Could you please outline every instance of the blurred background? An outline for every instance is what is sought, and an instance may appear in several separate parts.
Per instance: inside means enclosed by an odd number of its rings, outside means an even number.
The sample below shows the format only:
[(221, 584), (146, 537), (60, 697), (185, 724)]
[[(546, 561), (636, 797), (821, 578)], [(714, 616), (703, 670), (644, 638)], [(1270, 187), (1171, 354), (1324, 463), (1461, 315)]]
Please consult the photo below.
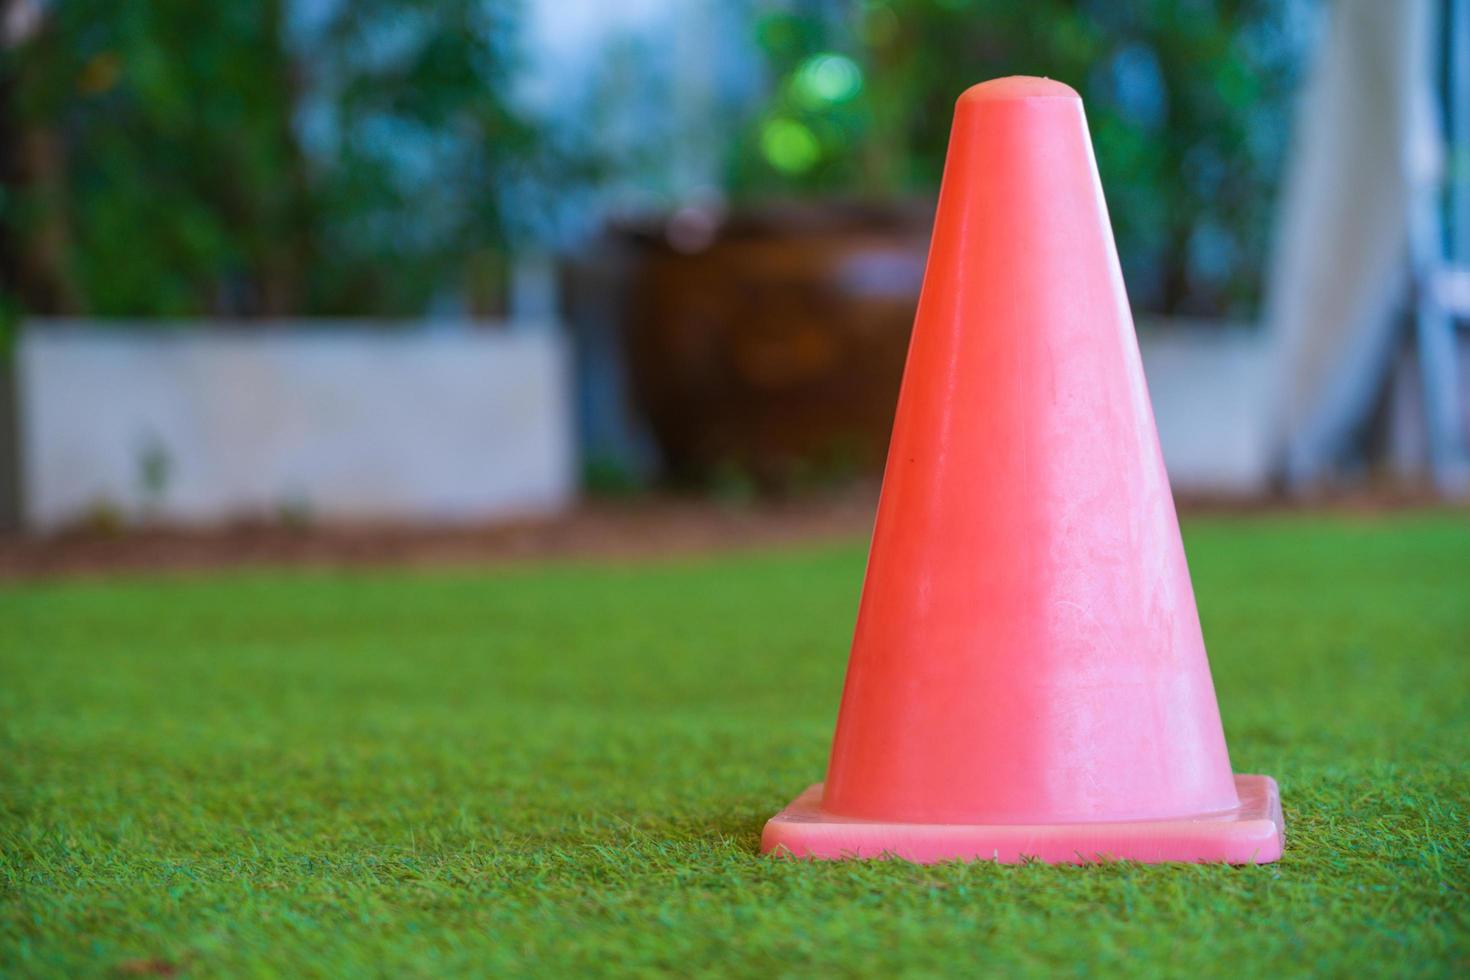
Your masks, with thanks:
[(0, 81), (0, 522), (27, 533), (148, 526), (362, 522), (451, 525), (560, 514), (605, 497), (780, 502), (871, 488), (880, 472), (921, 275), (954, 98), (973, 82), (1013, 73), (1057, 77), (1083, 94), (1171, 477), (1183, 499), (1461, 498), (1470, 487), (1466, 460), (1470, 235), (1470, 0), (622, 0), (150, 0), (4, 0)]

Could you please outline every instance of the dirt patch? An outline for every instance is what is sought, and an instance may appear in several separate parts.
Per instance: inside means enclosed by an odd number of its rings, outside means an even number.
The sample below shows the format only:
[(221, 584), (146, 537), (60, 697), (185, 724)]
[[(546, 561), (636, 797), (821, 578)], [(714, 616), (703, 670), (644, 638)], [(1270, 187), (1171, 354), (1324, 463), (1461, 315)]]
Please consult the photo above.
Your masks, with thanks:
[(366, 566), (472, 564), (569, 557), (642, 557), (759, 547), (773, 544), (866, 535), (870, 530), (876, 503), (876, 487), (782, 503), (734, 504), (675, 497), (640, 498), (634, 501), (587, 503), (556, 517), (487, 524), (440, 525), (354, 524), (295, 527), (272, 523), (246, 523), (210, 528), (156, 527), (122, 530), (79, 529), (53, 535), (0, 535), (0, 580), (8, 580), (257, 566)]
[[(617, 502), (588, 502), (556, 517), (485, 524), (446, 525), (346, 524), (297, 526), (260, 522), (208, 528), (154, 527), (124, 530), (81, 529), (48, 535), (0, 535), (0, 581), (258, 566), (316, 566), (325, 567), (478, 564), (578, 557), (649, 557), (754, 548), (813, 540), (864, 537), (870, 533), (877, 500), (877, 485), (869, 484), (829, 495), (804, 497), (784, 502), (731, 503), (684, 497), (653, 495)], [(1365, 516), (1442, 505), (1425, 493), (1376, 493), (1300, 501), (1183, 497), (1178, 506), (1183, 514), (1249, 515), (1327, 512)]]

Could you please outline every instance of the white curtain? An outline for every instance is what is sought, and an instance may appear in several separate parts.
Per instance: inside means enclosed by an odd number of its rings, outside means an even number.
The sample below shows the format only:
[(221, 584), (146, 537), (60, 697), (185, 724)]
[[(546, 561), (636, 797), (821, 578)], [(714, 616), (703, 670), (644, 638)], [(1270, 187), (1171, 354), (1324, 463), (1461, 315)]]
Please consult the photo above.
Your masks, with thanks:
[(1282, 196), (1274, 261), (1267, 282), (1265, 316), (1274, 353), (1278, 457), (1289, 486), (1304, 487), (1328, 481), (1351, 456), (1355, 436), (1370, 413), (1392, 363), (1410, 301), (1414, 198), (1436, 185), (1443, 154), (1433, 75), (1437, 20), (1432, 0), (1337, 0), (1328, 7), (1328, 23), (1298, 107), (1295, 137)]

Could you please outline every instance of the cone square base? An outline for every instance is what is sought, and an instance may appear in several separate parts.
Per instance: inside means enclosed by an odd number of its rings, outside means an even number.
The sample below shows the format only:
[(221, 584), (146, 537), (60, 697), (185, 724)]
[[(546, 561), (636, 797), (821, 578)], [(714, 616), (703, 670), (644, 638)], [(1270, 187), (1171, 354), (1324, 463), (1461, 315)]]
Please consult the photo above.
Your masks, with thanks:
[(761, 851), (802, 858), (830, 860), (895, 857), (921, 864), (953, 860), (988, 860), (1006, 864), (1035, 859), (1047, 863), (1090, 863), (1114, 860), (1131, 860), (1146, 863), (1176, 862), (1249, 864), (1269, 863), (1281, 858), (1284, 840), (1284, 823), (1278, 788), (1273, 778), (1261, 775), (1235, 775), (1241, 806), (1235, 810), (1186, 818), (1148, 821), (1056, 824), (970, 825), (891, 823), (839, 817), (822, 812), (822, 784), (814, 784), (764, 826)]

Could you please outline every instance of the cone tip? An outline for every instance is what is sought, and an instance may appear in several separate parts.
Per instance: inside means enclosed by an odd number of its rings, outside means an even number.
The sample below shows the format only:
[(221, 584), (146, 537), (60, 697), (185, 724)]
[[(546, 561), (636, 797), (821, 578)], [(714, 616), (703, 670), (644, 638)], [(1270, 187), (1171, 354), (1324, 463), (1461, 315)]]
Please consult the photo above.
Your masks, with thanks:
[(1065, 83), (1047, 78), (1030, 76), (1011, 76), (989, 80), (972, 86), (960, 96), (959, 102), (1000, 101), (1011, 101), (1037, 99), (1079, 99), (1077, 92)]

